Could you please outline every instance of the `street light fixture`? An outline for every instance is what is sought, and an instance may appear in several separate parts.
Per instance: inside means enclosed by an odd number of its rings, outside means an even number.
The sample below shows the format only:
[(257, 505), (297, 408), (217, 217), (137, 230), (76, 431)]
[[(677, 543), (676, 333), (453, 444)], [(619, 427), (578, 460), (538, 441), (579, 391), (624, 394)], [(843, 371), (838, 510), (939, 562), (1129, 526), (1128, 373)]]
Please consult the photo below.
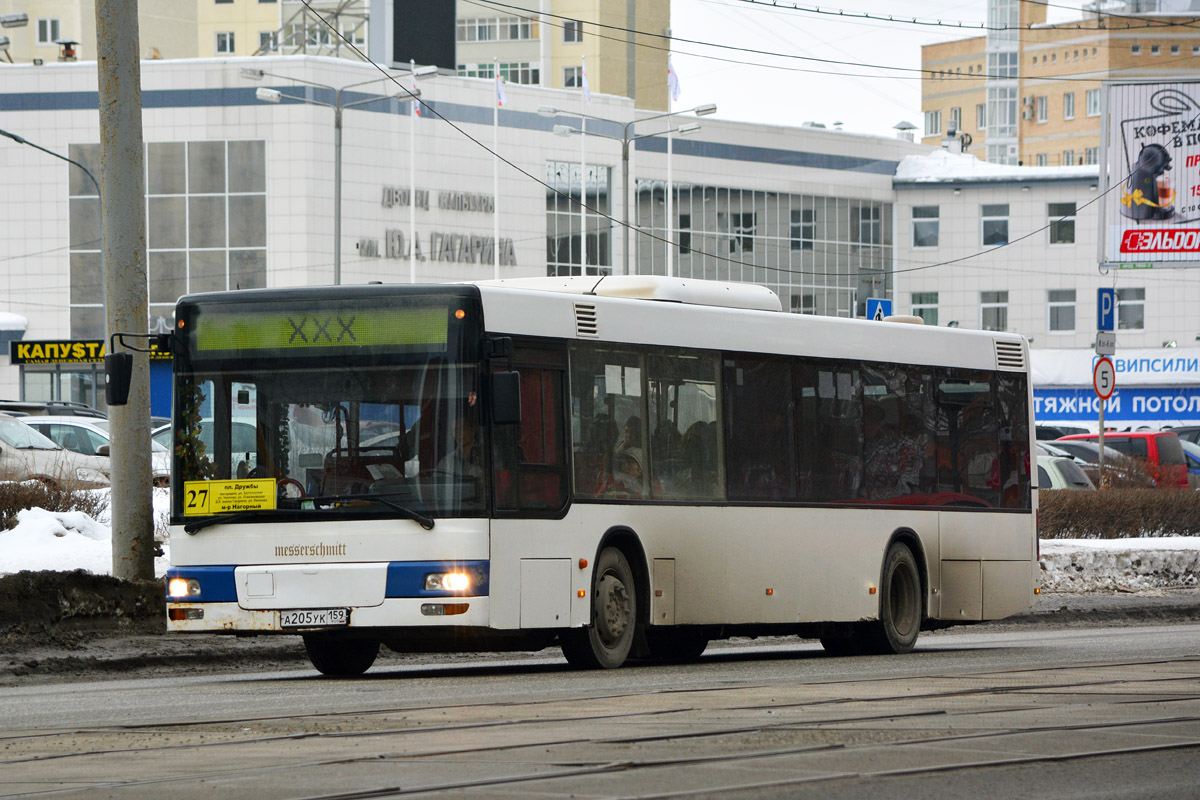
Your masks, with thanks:
[(28, 25), (28, 13), (11, 13), (0, 15), (0, 27), (7, 28), (23, 27)]
[[(597, 136), (621, 142), (622, 148), (623, 191), (622, 196), (622, 220), (624, 244), (623, 251), (624, 274), (630, 274), (629, 215), (629, 174), (630, 144), (638, 140), (673, 133), (688, 135), (700, 129), (699, 123), (691, 123), (665, 131), (643, 134), (631, 134), (631, 129), (639, 123), (691, 113), (697, 116), (709, 116), (717, 111), (717, 104), (705, 104), (689, 109), (660, 113), (631, 120), (626, 123), (543, 105), (537, 108), (537, 113), (542, 117), (571, 116), (623, 125), (622, 135), (618, 136), (583, 130), (567, 125), (555, 125), (552, 130), (555, 135), (566, 137), (577, 133)], [(667, 191), (672, 191), (669, 185)]]
[[(396, 95), (382, 95), (349, 102), (343, 102), (343, 94), (346, 90), (399, 77), (390, 74), (340, 87), (335, 87), (285, 75), (278, 74), (255, 68), (244, 67), (239, 70), (241, 77), (251, 80), (260, 80), (264, 77), (271, 77), (328, 90), (334, 94), (334, 101), (329, 103), (302, 96), (287, 94), (280, 90), (267, 87), (259, 87), (254, 94), (260, 102), (278, 104), (285, 100), (334, 109), (334, 139), (335, 151), (334, 174), (334, 242), (333, 247), (334, 269), (334, 285), (341, 283), (342, 166), (342, 113), (344, 109), (390, 99)], [(438, 71), (435, 65), (412, 70), (413, 75), (428, 75)]]

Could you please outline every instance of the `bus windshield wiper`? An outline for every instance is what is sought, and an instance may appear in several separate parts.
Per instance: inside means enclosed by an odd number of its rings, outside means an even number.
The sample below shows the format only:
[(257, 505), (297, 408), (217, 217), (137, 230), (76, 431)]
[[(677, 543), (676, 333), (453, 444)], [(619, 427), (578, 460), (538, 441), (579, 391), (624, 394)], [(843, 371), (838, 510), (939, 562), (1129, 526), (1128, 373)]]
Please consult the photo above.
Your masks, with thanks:
[(203, 529), (218, 524), (239, 522), (261, 513), (274, 511), (272, 509), (249, 509), (231, 513), (213, 515), (205, 518), (186, 523), (184, 527), (185, 532), (193, 535)]
[(424, 530), (432, 530), (435, 524), (432, 518), (416, 510), (395, 502), (381, 495), (371, 494), (349, 494), (345, 495), (310, 497), (301, 498), (301, 502), (312, 502), (317, 505), (324, 503), (330, 503), (348, 501), (359, 501), (376, 502), (384, 505), (403, 514), (408, 518), (418, 522)]

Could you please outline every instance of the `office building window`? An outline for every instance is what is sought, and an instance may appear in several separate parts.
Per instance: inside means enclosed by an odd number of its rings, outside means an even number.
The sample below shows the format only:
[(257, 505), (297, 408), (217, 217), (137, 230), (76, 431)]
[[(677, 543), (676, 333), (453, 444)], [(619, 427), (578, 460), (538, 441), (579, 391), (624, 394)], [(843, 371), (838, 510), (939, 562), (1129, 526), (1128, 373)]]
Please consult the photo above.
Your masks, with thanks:
[(813, 250), (815, 234), (815, 211), (811, 209), (792, 209), (790, 213), (791, 226), (790, 235), (791, 242), (790, 247), (791, 251)]
[(950, 123), (949, 128), (960, 132), (962, 128), (961, 117), (961, 107), (952, 107), (950, 110)]
[(913, 292), (911, 296), (911, 314), (920, 317), (926, 325), (938, 325), (938, 292)]
[(940, 220), (940, 213), (939, 206), (916, 206), (912, 208), (913, 247), (935, 247), (939, 246)]
[[(147, 224), (146, 235), (150, 332), (171, 331), (175, 301), (186, 293), (265, 287), (267, 273), (266, 234), (265, 141), (237, 141), (148, 142), (145, 147)], [(72, 338), (101, 338), (104, 334), (99, 234), (99, 201), (89, 180), (73, 169), (70, 184), (70, 326)], [(99, 173), (100, 144), (71, 144), (69, 156)]]
[(983, 131), (986, 130), (986, 104), (982, 103), (976, 105), (976, 126), (979, 131)]
[(563, 84), (564, 88), (580, 88), (582, 85), (582, 66), (578, 67), (565, 67), (563, 73)]
[(1170, 46), (1170, 52), (1172, 56), (1176, 56), (1180, 54), (1180, 48), (1178, 44), (1174, 44)]
[(1088, 89), (1085, 96), (1086, 110), (1086, 116), (1091, 117), (1100, 115), (1101, 111), (1101, 88)]
[(925, 111), (925, 136), (940, 135), (941, 131), (941, 110)]
[(1048, 290), (1048, 330), (1054, 332), (1075, 332), (1076, 290)]
[(518, 17), (498, 17), (500, 18), (458, 19), (457, 24), (457, 42), (520, 41), (534, 40), (538, 38), (538, 23), (530, 19)]
[(1142, 50), (1141, 45), (1137, 44), (1133, 44), (1131, 47), (1131, 55), (1137, 56), (1141, 54)]
[(275, 50), (274, 35), (274, 31), (259, 31), (259, 51)]
[(1085, 149), (1085, 164), (1094, 165), (1098, 163), (1098, 147), (1089, 147)]
[(982, 229), (982, 244), (986, 246), (1007, 244), (1009, 233), (1009, 204), (985, 204), (981, 206)]
[(1142, 330), (1145, 326), (1145, 288), (1127, 288), (1125, 289), (1117, 289), (1118, 313), (1118, 330)]
[(37, 43), (41, 45), (49, 44), (53, 44), (61, 38), (60, 33), (60, 20), (55, 18), (44, 18), (37, 20)]
[(1159, 45), (1152, 45), (1150, 51), (1150, 56), (1158, 56), (1162, 53)]
[(218, 32), (216, 35), (216, 53), (221, 54), (233, 54), (235, 51), (235, 38), (233, 32)]
[(1035, 101), (1036, 115), (1036, 122), (1040, 124), (1048, 121), (1048, 96), (1037, 96)]
[(731, 253), (739, 250), (743, 253), (752, 253), (754, 248), (754, 237), (756, 229), (756, 214), (752, 212), (736, 212), (729, 215), (732, 226), (732, 235), (729, 248)]
[(1048, 158), (1047, 154), (1043, 153), (1037, 153), (1036, 156), (1036, 166), (1048, 166)]
[(1075, 165), (1075, 150), (1064, 150), (1062, 157), (1062, 165), (1067, 166)]
[(981, 293), (981, 321), (980, 325), (983, 330), (996, 331), (1007, 331), (1008, 303), (1008, 291), (986, 291)]
[(575, 20), (567, 20), (563, 22), (563, 41), (566, 43), (577, 43), (582, 41), (582, 22)]
[(691, 214), (681, 214), (678, 215), (678, 229), (676, 233), (679, 251), (679, 255), (688, 255), (691, 251)]
[(1064, 120), (1071, 120), (1075, 118), (1075, 96), (1074, 92), (1068, 92), (1063, 95), (1063, 100)]
[(1048, 203), (1049, 231), (1049, 244), (1075, 244), (1075, 226), (1076, 204), (1072, 202)]
[(810, 314), (815, 314), (815, 294), (793, 294), (791, 297), (791, 313)]
[[(880, 244), (882, 231), (881, 207), (877, 205), (865, 205), (857, 209), (858, 219), (858, 236), (857, 241), (863, 244)], [(857, 211), (852, 206), (852, 215)]]

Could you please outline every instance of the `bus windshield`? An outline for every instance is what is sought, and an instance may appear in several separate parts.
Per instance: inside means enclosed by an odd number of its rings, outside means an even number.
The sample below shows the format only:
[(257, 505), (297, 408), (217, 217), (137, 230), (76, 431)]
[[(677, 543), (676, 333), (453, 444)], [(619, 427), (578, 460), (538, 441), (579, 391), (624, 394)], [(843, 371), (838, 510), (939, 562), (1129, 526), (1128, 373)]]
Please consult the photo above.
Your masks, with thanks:
[[(175, 459), (172, 516), (176, 523), (240, 511), (238, 521), (416, 515), (413, 519), (484, 515), (488, 496), (480, 431), (479, 368), (462, 329), (447, 332), (445, 324), (425, 343), (376, 342), (368, 346), (283, 348), (268, 331), (257, 340), (223, 333), (232, 320), (250, 329), (262, 322), (245, 311), (234, 314), (202, 307), (193, 317), (193, 333), (176, 358)], [(359, 341), (367, 338), (361, 311), (341, 315), (344, 322), (354, 318)], [(223, 340), (205, 331), (206, 311), (208, 325), (221, 324)], [(398, 315), (391, 322), (402, 325), (413, 320)], [(219, 500), (239, 491), (244, 500)], [(453, 315), (443, 303), (434, 312)], [(290, 312), (289, 325), (304, 315)], [(279, 313), (257, 316), (274, 319)]]

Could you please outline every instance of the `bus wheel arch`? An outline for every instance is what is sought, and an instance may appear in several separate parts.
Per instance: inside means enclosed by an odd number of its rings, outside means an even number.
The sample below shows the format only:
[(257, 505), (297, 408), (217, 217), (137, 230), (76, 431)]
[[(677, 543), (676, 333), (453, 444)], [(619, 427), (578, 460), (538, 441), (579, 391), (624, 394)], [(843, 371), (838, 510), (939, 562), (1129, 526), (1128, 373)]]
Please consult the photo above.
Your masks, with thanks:
[[(884, 558), (895, 543), (901, 543), (908, 547), (916, 563), (917, 571), (920, 582), (920, 589), (921, 601), (920, 605), (922, 630), (930, 618), (930, 583), (927, 557), (918, 535), (911, 528), (899, 528), (892, 535), (884, 551)], [(882, 565), (881, 568), (881, 582), (882, 587)], [(883, 603), (882, 596), (879, 602)]]
[(602, 537), (592, 564), (589, 597), (589, 625), (565, 630), (559, 636), (564, 655), (574, 667), (614, 669), (644, 648), (643, 628), (647, 615), (649, 593), (644, 551), (635, 534), (627, 528), (611, 529)]

